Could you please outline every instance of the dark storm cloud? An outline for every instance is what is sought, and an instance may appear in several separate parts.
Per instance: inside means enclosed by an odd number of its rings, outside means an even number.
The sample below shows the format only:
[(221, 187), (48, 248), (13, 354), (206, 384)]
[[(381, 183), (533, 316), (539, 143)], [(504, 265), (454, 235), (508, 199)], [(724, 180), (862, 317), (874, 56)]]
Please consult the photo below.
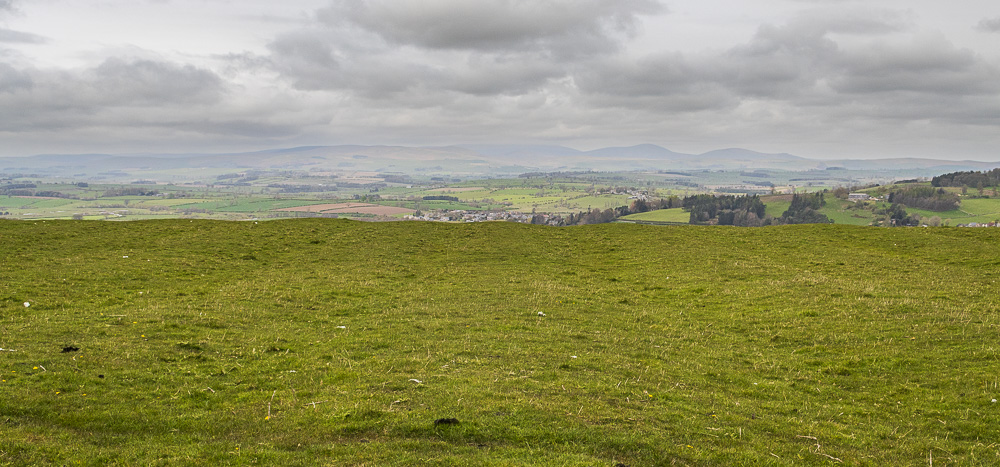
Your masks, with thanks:
[(1000, 17), (996, 18), (984, 19), (978, 24), (977, 28), (981, 31), (987, 32), (1000, 33)]
[(321, 20), (331, 25), (346, 23), (375, 34), (392, 44), (435, 49), (450, 49), (498, 52), (541, 50), (556, 56), (574, 56), (617, 49), (620, 35), (633, 33), (638, 15), (659, 13), (664, 9), (658, 2), (650, 0), (546, 0), (531, 1), (507, 0), (488, 0), (473, 2), (461, 0), (351, 0), (337, 3), (320, 14)]

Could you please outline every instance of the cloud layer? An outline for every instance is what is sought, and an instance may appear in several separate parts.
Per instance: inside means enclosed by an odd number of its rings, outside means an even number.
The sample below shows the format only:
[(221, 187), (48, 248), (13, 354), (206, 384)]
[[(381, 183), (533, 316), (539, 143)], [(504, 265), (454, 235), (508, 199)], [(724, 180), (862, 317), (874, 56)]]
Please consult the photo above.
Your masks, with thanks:
[[(58, 150), (68, 150), (74, 140), (96, 147), (95, 133), (121, 134), (106, 147), (130, 149), (141, 143), (166, 150), (218, 147), (252, 148), (291, 144), (385, 143), (396, 144), (447, 144), (465, 142), (545, 142), (580, 146), (617, 145), (651, 142), (688, 150), (733, 145), (827, 157), (915, 156), (1000, 159), (993, 151), (1000, 139), (1000, 65), (994, 57), (961, 45), (912, 9), (873, 8), (857, 2), (791, 2), (772, 20), (762, 21), (751, 34), (733, 38), (726, 47), (700, 48), (677, 41), (670, 28), (683, 26), (684, 2), (670, 8), (651, 0), (482, 0), (343, 0), (315, 10), (297, 28), (277, 32), (256, 49), (190, 59), (156, 53), (106, 56), (86, 67), (46, 68), (31, 64), (23, 49), (50, 45), (46, 35), (0, 28), (0, 137), (39, 149), (57, 133)], [(968, 22), (968, 31), (1000, 32), (998, 20)], [(16, 11), (12, 0), (0, 0), (0, 20)], [(641, 38), (656, 47), (634, 47)]]

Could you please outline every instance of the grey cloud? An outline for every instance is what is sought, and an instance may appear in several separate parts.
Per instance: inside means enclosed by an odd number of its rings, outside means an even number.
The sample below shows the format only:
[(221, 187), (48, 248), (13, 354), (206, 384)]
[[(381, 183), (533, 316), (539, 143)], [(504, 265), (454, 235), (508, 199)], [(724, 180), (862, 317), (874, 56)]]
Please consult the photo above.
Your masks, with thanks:
[(542, 60), (508, 60), (484, 57), (475, 57), (457, 72), (445, 74), (448, 79), (444, 83), (447, 89), (463, 93), (477, 95), (521, 95), (536, 90), (550, 81), (564, 77), (567, 73), (564, 67)]
[(105, 61), (91, 72), (93, 89), (106, 97), (110, 96), (120, 104), (128, 105), (185, 102), (210, 102), (217, 99), (223, 90), (222, 80), (212, 72), (189, 65), (182, 66), (166, 63), (147, 60), (126, 61), (121, 59), (112, 58)]
[(196, 108), (218, 102), (225, 92), (222, 81), (210, 72), (192, 67), (149, 61), (128, 61), (112, 58), (94, 68), (75, 72), (28, 69), (18, 70), (9, 65), (0, 64), (0, 127), (8, 131), (13, 128), (30, 131), (70, 127), (111, 119), (119, 125), (176, 112), (187, 113)]
[(0, 43), (6, 42), (9, 43), (20, 43), (39, 44), (47, 42), (45, 38), (41, 36), (29, 33), (0, 28)]
[(271, 54), (268, 59), (276, 70), (291, 79), (296, 88), (304, 90), (343, 90), (360, 93), (372, 98), (385, 97), (403, 92), (431, 79), (434, 71), (426, 65), (392, 56), (390, 51), (381, 51), (372, 55), (338, 50), (332, 46), (337, 42), (336, 38), (322, 31), (310, 33), (305, 32), (291, 34), (280, 37), (269, 46)]
[[(469, 20), (444, 31), (428, 27), (446, 18), (453, 23), (464, 13), (461, 8), (445, 11), (452, 2), (432, 1), (422, 13), (414, 13), (418, 3), (403, 2), (396, 17), (386, 17), (384, 23), (367, 25), (364, 15), (388, 6), (380, 0), (348, 2), (350, 18), (337, 22), (327, 18), (327, 28), (297, 32), (280, 37), (270, 45), (269, 63), (299, 89), (331, 91), (374, 107), (406, 109), (463, 108), (471, 102), (488, 108), (496, 97), (534, 96), (530, 102), (553, 102), (539, 97), (570, 88), (574, 94), (563, 98), (575, 103), (574, 110), (609, 108), (629, 109), (654, 114), (729, 111), (750, 100), (813, 108), (842, 106), (841, 101), (862, 96), (888, 107), (904, 93), (923, 94), (926, 105), (912, 110), (925, 111), (934, 102), (945, 106), (950, 96), (989, 93), (997, 88), (997, 70), (972, 53), (956, 49), (941, 38), (928, 37), (907, 45), (890, 45), (882, 36), (909, 30), (908, 16), (887, 10), (856, 8), (835, 12), (826, 8), (805, 11), (783, 25), (763, 25), (748, 42), (721, 53), (661, 53), (637, 59), (623, 54), (601, 54), (564, 61), (548, 61), (548, 50), (526, 47), (576, 29), (571, 24), (589, 23), (576, 18), (539, 27), (531, 23), (513, 28), (510, 37), (503, 34), (475, 36), (483, 31), (466, 30)], [(499, 18), (496, 24), (502, 25), (511, 18), (485, 7)], [(615, 17), (605, 11), (592, 14), (589, 19)], [(418, 47), (393, 47), (394, 41), (404, 41)], [(509, 9), (536, 8), (508, 2)], [(637, 3), (622, 6), (634, 15)], [(838, 42), (842, 35), (852, 35), (851, 41)], [(540, 12), (557, 3), (543, 2)], [(625, 15), (623, 29), (634, 16)]]
[(839, 51), (838, 45), (821, 30), (802, 28), (800, 24), (796, 23), (785, 27), (763, 26), (748, 44), (732, 48), (714, 64), (716, 77), (742, 95), (756, 97), (777, 98), (794, 96), (812, 87)]
[(598, 56), (611, 56), (620, 49), (621, 41), (636, 29), (638, 15), (665, 11), (658, 2), (651, 0), (543, 0), (535, 2), (504, 0), (473, 2), (461, 0), (349, 0), (338, 3), (318, 13), (319, 27), (281, 35), (269, 45), (268, 63), (299, 89), (339, 91), (358, 95), (368, 99), (402, 99), (419, 106), (427, 105), (424, 96), (451, 93), (485, 96), (494, 95), (515, 95), (537, 91), (551, 81), (566, 78), (574, 69)]
[(993, 94), (1000, 91), (1000, 70), (989, 64), (969, 50), (958, 49), (940, 37), (925, 37), (903, 46), (874, 45), (843, 54), (840, 60), (843, 67), (842, 75), (832, 80), (832, 87), (840, 92), (862, 94), (908, 91), (946, 96)]
[(635, 29), (638, 15), (660, 13), (664, 8), (654, 0), (541, 0), (535, 1), (487, 0), (472, 2), (461, 0), (350, 0), (342, 2), (320, 13), (320, 19), (331, 25), (346, 23), (376, 34), (390, 43), (436, 49), (450, 49), (492, 51), (542, 50), (561, 56), (616, 50), (617, 45), (616, 34), (629, 34)]
[[(882, 37), (883, 33), (906, 30), (905, 21), (895, 23), (889, 13), (883, 25), (861, 18), (854, 22), (846, 20), (857, 15), (828, 16), (814, 14), (800, 16), (782, 26), (764, 25), (747, 43), (716, 54), (661, 54), (637, 60), (623, 58), (598, 62), (585, 69), (575, 70), (572, 75), (581, 92), (593, 105), (626, 106), (639, 111), (666, 112), (726, 112), (739, 107), (817, 109), (817, 120), (836, 113), (837, 108), (851, 109), (851, 114), (883, 119), (929, 119), (966, 122), (997, 121), (989, 115), (1000, 115), (1000, 70), (973, 52), (957, 48), (940, 35), (911, 35), (911, 42), (899, 43)], [(838, 42), (837, 34), (861, 35), (850, 41)], [(782, 113), (764, 112), (768, 119)]]
[(265, 61), (270, 63), (279, 72), (292, 79), (295, 86), (300, 89), (307, 90), (327, 89), (341, 86), (335, 83), (340, 76), (339, 62), (330, 43), (322, 38), (311, 34), (301, 33), (283, 35), (269, 45), (270, 55)]
[(797, 30), (799, 34), (812, 34), (825, 35), (830, 33), (860, 35), (877, 35), (905, 30), (912, 26), (911, 19), (908, 14), (892, 10), (867, 7), (839, 7), (835, 8), (826, 8), (812, 9), (801, 12), (784, 27), (791, 30)]
[[(401, 103), (406, 99), (412, 102), (425, 102), (424, 96), (441, 92), (451, 92), (478, 95), (517, 94), (531, 91), (554, 79), (566, 76), (566, 68), (535, 54), (494, 54), (452, 50), (426, 50), (418, 51), (382, 46), (362, 45), (356, 42), (348, 46), (343, 46), (343, 37), (336, 31), (306, 31), (281, 36), (269, 46), (271, 54), (266, 59), (271, 67), (289, 79), (296, 88), (304, 90), (329, 90), (356, 93), (368, 99), (391, 99)], [(420, 96), (402, 96), (411, 91)]]
[(0, 93), (9, 93), (21, 90), (30, 89), (33, 85), (33, 81), (28, 74), (16, 69), (10, 65), (4, 63), (0, 63)]
[(977, 25), (977, 29), (985, 32), (1000, 33), (1000, 17), (996, 18), (984, 19)]

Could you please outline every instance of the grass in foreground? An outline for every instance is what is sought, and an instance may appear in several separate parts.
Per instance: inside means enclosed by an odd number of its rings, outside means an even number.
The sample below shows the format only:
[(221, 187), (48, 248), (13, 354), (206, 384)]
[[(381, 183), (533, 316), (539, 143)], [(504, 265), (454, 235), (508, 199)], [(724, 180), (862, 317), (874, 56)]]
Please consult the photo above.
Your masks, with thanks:
[[(882, 229), (829, 225), (750, 229), (608, 225), (561, 229), (502, 223), (464, 225), (303, 220), (248, 223), (176, 220), (123, 223), (79, 222), (0, 222), (0, 349), (0, 422), (3, 428), (0, 463), (12, 464), (488, 464), (497, 465), (818, 464), (997, 464), (1000, 460), (998, 351), (1000, 234), (986, 229)], [(459, 424), (433, 424), (440, 418), (458, 418)]]

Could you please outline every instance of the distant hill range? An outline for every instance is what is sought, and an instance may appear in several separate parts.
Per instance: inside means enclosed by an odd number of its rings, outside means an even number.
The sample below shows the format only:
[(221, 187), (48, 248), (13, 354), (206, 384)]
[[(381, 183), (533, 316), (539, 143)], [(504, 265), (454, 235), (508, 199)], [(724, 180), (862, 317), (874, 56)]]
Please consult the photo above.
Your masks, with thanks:
[(372, 146), (349, 145), (300, 147), (236, 153), (190, 154), (51, 154), (22, 157), (0, 158), (0, 174), (32, 174), (69, 177), (136, 176), (177, 175), (193, 169), (254, 170), (371, 171), (385, 173), (409, 173), (501, 176), (530, 172), (587, 171), (634, 171), (775, 169), (793, 171), (832, 169), (892, 171), (902, 171), (920, 176), (929, 176), (961, 170), (986, 170), (1000, 167), (1000, 162), (959, 161), (906, 158), (866, 160), (825, 160), (809, 159), (789, 154), (769, 154), (738, 148), (719, 149), (701, 154), (679, 153), (651, 143), (627, 147), (613, 147), (584, 151), (562, 146), (530, 145), (462, 145), (438, 147)]

